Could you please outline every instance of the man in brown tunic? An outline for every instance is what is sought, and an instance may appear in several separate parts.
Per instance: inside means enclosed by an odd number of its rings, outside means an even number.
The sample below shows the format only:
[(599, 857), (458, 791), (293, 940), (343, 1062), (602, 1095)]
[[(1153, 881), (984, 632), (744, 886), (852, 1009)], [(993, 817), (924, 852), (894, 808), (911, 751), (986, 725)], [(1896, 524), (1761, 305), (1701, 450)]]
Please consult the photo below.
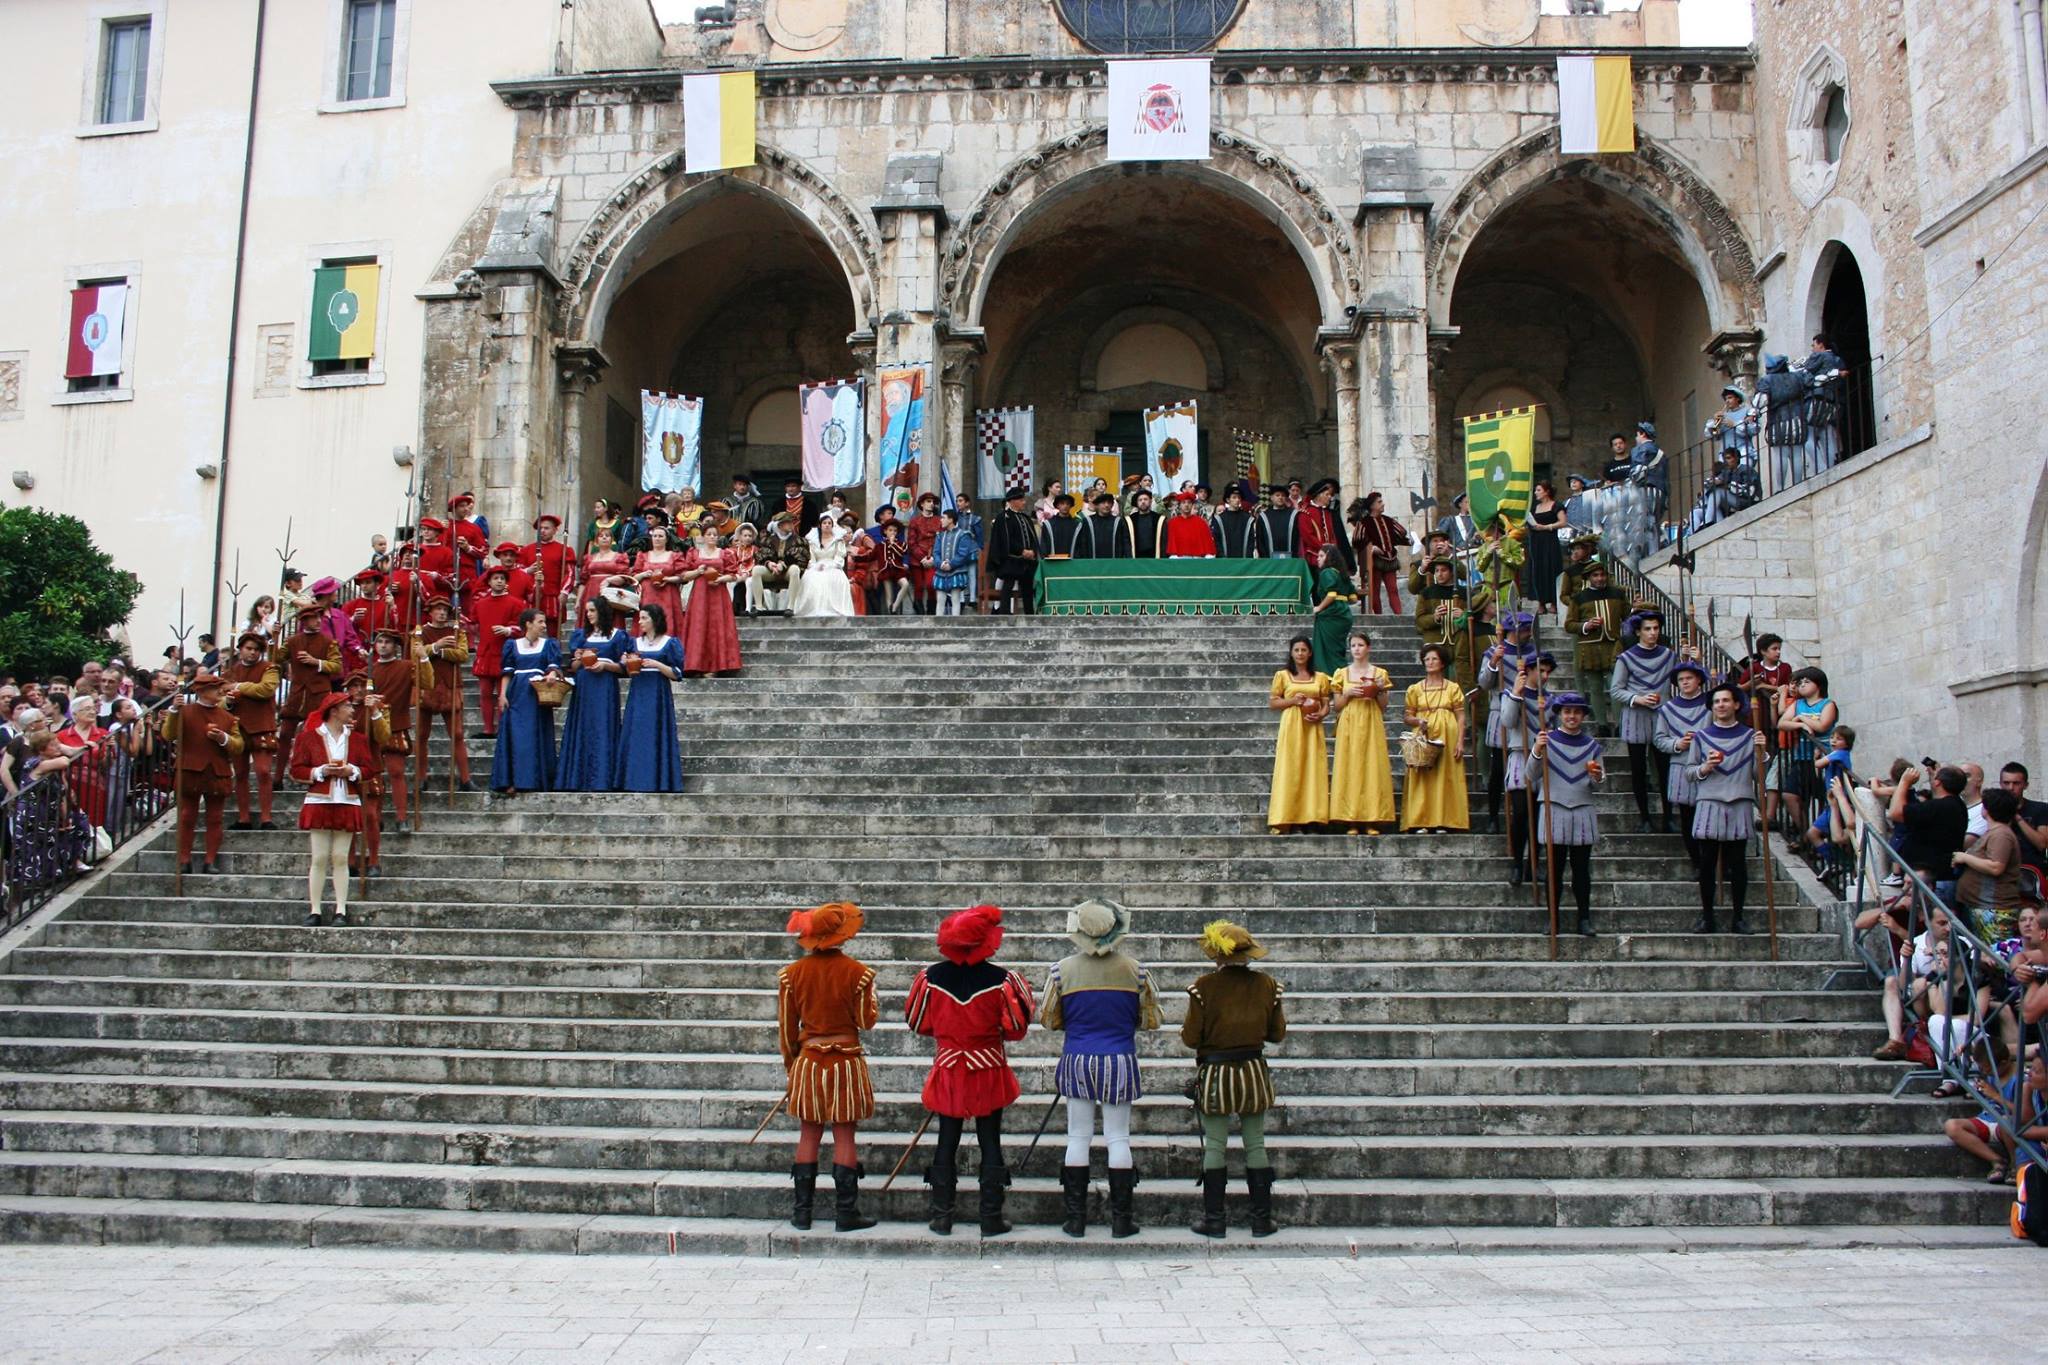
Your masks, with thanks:
[(459, 790), (474, 791), (464, 731), (463, 709), (464, 667), (470, 656), (467, 634), (454, 623), (453, 608), (448, 598), (436, 596), (427, 605), (427, 622), (418, 633), (432, 674), (421, 704), (423, 718), (417, 738), (419, 760), (417, 765), (422, 791), (427, 787), (427, 751), (434, 719), (438, 716), (450, 739), (451, 754)]
[(384, 786), (393, 803), (397, 833), (411, 833), (406, 761), (412, 750), (412, 734), (419, 661), (404, 656), (404, 633), (388, 626), (376, 632), (371, 673), (371, 688), (384, 701), (389, 737), (383, 748)]
[(235, 657), (221, 673), (227, 685), (225, 702), (244, 738), (244, 746), (233, 762), (238, 817), (230, 829), (246, 830), (257, 827), (252, 821), (250, 770), (255, 772), (261, 829), (274, 829), (273, 812), (278, 719), (277, 695), (282, 681), (277, 664), (266, 655), (270, 643), (261, 635), (250, 631), (238, 638)]
[(1254, 1238), (1276, 1232), (1271, 1197), (1275, 1175), (1264, 1149), (1265, 1115), (1276, 1101), (1263, 1046), (1284, 1040), (1286, 1028), (1280, 985), (1272, 976), (1253, 970), (1250, 963), (1268, 954), (1247, 929), (1220, 919), (1206, 926), (1199, 941), (1202, 949), (1219, 967), (1191, 985), (1182, 1042), (1196, 1052), (1195, 1104), (1203, 1131), (1203, 1217), (1191, 1229), (1199, 1235), (1221, 1238), (1225, 1233), (1226, 1148), (1230, 1116), (1239, 1116)]
[(176, 744), (178, 825), (177, 842), (181, 871), (190, 874), (194, 833), (202, 801), (206, 820), (203, 871), (217, 874), (219, 852), (225, 829), (225, 816), (234, 774), (233, 759), (243, 751), (244, 741), (234, 716), (222, 706), (223, 680), (204, 670), (193, 679), (190, 699), (167, 708), (161, 724), (161, 737)]
[(309, 606), (298, 612), (295, 631), (278, 645), (279, 661), (284, 668), (287, 689), (285, 699), (279, 710), (277, 741), (287, 754), (299, 728), (333, 690), (342, 670), (340, 645), (321, 630), (322, 609)]

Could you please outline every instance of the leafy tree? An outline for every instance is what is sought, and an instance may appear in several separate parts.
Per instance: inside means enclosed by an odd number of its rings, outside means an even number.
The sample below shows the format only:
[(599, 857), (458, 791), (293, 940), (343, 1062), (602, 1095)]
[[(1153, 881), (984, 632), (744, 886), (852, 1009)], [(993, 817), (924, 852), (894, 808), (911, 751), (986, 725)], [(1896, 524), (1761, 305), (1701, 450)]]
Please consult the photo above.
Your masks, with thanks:
[(95, 547), (86, 525), (76, 518), (27, 507), (0, 509), (0, 669), (25, 677), (74, 676), (87, 659), (106, 656), (108, 629), (127, 621), (142, 588), (138, 576), (117, 567), (110, 556)]

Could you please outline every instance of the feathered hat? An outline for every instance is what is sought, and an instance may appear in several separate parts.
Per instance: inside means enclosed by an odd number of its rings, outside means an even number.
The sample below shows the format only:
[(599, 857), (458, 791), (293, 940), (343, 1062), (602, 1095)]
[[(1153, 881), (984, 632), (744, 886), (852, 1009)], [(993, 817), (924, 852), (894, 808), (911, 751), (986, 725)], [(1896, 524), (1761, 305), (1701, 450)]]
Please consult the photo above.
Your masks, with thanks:
[(1000, 946), (1003, 936), (1001, 909), (992, 905), (977, 905), (947, 917), (940, 925), (937, 935), (937, 945), (942, 956), (961, 965), (973, 965), (992, 957)]
[(1226, 964), (1262, 959), (1267, 956), (1267, 951), (1246, 928), (1225, 920), (1217, 920), (1205, 925), (1199, 940), (1202, 951), (1215, 962)]
[(790, 915), (785, 927), (786, 932), (796, 935), (802, 948), (814, 951), (839, 947), (859, 933), (864, 925), (863, 911), (854, 903), (835, 902), (825, 904), (809, 910), (797, 910)]
[(1090, 899), (1074, 906), (1068, 913), (1066, 924), (1067, 935), (1086, 953), (1098, 956), (1107, 955), (1130, 929), (1130, 912), (1118, 903), (1102, 899)]

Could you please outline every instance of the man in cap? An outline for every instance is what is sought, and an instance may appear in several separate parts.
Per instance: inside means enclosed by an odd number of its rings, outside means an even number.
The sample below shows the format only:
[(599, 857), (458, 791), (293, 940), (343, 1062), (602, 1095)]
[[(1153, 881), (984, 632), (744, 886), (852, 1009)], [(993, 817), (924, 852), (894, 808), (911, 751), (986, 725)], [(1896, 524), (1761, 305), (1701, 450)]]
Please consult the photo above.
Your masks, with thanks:
[(1076, 542), (1081, 526), (1079, 519), (1073, 515), (1074, 495), (1062, 491), (1054, 497), (1054, 515), (1040, 522), (1038, 538), (1039, 558), (1041, 563), (1051, 559), (1066, 559), (1076, 557)]
[(746, 609), (749, 616), (768, 612), (790, 615), (790, 604), (809, 562), (809, 550), (806, 541), (797, 532), (791, 512), (782, 509), (770, 519), (768, 531), (761, 541), (748, 577), (746, 591)]
[(223, 680), (216, 675), (203, 671), (192, 680), (189, 699), (166, 708), (159, 730), (163, 739), (177, 746), (177, 849), (180, 868), (188, 875), (192, 870), (192, 846), (202, 803), (206, 825), (203, 872), (216, 874), (233, 776), (234, 758), (241, 753), (245, 743), (233, 715), (222, 706)]
[(1563, 580), (1561, 600), (1568, 610), (1573, 598), (1586, 586), (1585, 577), (1599, 548), (1600, 538), (1597, 531), (1582, 531), (1571, 540), (1562, 573)]
[(287, 622), (294, 621), (299, 611), (313, 602), (311, 596), (304, 591), (305, 575), (300, 569), (287, 567), (282, 570), (278, 595), (279, 609), (279, 620)]
[(1118, 558), (1155, 559), (1162, 557), (1164, 519), (1153, 507), (1153, 493), (1141, 485), (1132, 501), (1131, 511), (1124, 519), (1118, 550)]
[(278, 657), (284, 668), (286, 688), (285, 699), (279, 712), (277, 740), (287, 755), (299, 727), (331, 693), (344, 668), (339, 645), (321, 629), (322, 610), (310, 604), (299, 611), (293, 632), (278, 643)]
[(1246, 928), (1219, 919), (1205, 926), (1198, 943), (1218, 968), (1198, 979), (1189, 989), (1181, 1042), (1195, 1053), (1194, 1105), (1203, 1131), (1202, 1182), (1203, 1213), (1190, 1230), (1205, 1237), (1222, 1238), (1226, 1232), (1227, 1141), (1230, 1117), (1239, 1118), (1253, 1237), (1269, 1237), (1279, 1228), (1273, 1217), (1272, 1192), (1275, 1176), (1264, 1145), (1266, 1115), (1277, 1101), (1264, 1047), (1285, 1040), (1287, 1026), (1278, 980), (1251, 967), (1268, 953)]
[(343, 680), (343, 688), (354, 710), (357, 731), (366, 738), (370, 763), (363, 771), (357, 792), (360, 799), (362, 854), (361, 876), (366, 880), (380, 875), (381, 819), (388, 762), (395, 758), (402, 772), (403, 757), (391, 749), (390, 709), (387, 700), (370, 689), (368, 673), (358, 670)]
[(1003, 510), (996, 515), (989, 544), (988, 563), (995, 582), (995, 614), (1030, 614), (1035, 611), (1034, 582), (1038, 558), (1037, 523), (1026, 509), (1029, 494), (1023, 486), (1006, 489)]
[(759, 531), (766, 515), (762, 497), (747, 474), (740, 472), (733, 475), (731, 481), (731, 491), (726, 501), (727, 509), (738, 523), (754, 525)]
[(1354, 550), (1361, 544), (1367, 562), (1359, 565), (1360, 574), (1367, 580), (1372, 612), (1380, 613), (1383, 589), (1388, 611), (1398, 615), (1403, 611), (1398, 590), (1399, 550), (1408, 543), (1409, 535), (1405, 527), (1385, 514), (1383, 494), (1373, 490), (1349, 509), (1349, 521), (1357, 528)]
[(1477, 537), (1477, 525), (1469, 509), (1469, 497), (1464, 493), (1458, 493), (1452, 501), (1453, 513), (1439, 521), (1438, 528), (1448, 534), (1454, 549), (1463, 550)]
[(1652, 491), (1653, 501), (1651, 512), (1653, 519), (1661, 519), (1668, 503), (1669, 467), (1665, 453), (1657, 443), (1654, 423), (1646, 419), (1635, 424), (1636, 440), (1630, 452), (1631, 479)]
[[(238, 638), (234, 655), (223, 671), (225, 707), (231, 712), (244, 740), (242, 751), (233, 757), (233, 775), (237, 799), (237, 819), (230, 828), (241, 830), (256, 828), (252, 815), (259, 819), (261, 829), (274, 829), (273, 813), (278, 721), (278, 693), (282, 682), (278, 665), (268, 657), (268, 641), (260, 634), (248, 631)], [(258, 802), (252, 813), (250, 776), (254, 769)]]
[(1216, 558), (1216, 546), (1208, 518), (1199, 509), (1199, 498), (1195, 490), (1189, 489), (1173, 496), (1169, 501), (1172, 505), (1162, 533), (1163, 558)]
[(1571, 597), (1565, 616), (1565, 630), (1574, 642), (1574, 660), (1577, 677), (1587, 680), (1590, 717), (1597, 731), (1611, 725), (1610, 704), (1602, 680), (1610, 678), (1620, 638), (1620, 626), (1625, 614), (1625, 596), (1609, 584), (1609, 572), (1605, 563), (1595, 559), (1586, 567), (1583, 587)]
[(465, 491), (456, 493), (449, 498), (447, 506), (453, 543), (462, 561), (461, 572), (465, 578), (472, 577), (480, 571), (489, 554), (489, 530), (487, 520), (474, 514), (476, 500), (473, 494)]
[(484, 576), (486, 592), (476, 600), (473, 610), (479, 644), (471, 670), (479, 681), (482, 728), (476, 737), (495, 738), (498, 714), (497, 691), (504, 670), (503, 655), (506, 644), (522, 633), (518, 625), (519, 617), (526, 607), (524, 600), (509, 593), (510, 577), (514, 570), (502, 565), (493, 565)]
[(1116, 496), (1104, 490), (1097, 494), (1087, 516), (1083, 517), (1074, 543), (1073, 556), (1078, 559), (1111, 559), (1117, 556), (1122, 530), (1122, 519), (1117, 513)]
[(467, 634), (456, 622), (451, 601), (442, 595), (428, 601), (426, 620), (418, 632), (427, 665), (421, 679), (426, 691), (420, 702), (424, 719), (418, 739), (418, 770), (423, 791), (427, 781), (427, 752), (434, 718), (439, 717), (448, 736), (458, 789), (473, 792), (464, 726), (462, 668), (471, 658)]
[(1583, 731), (1588, 714), (1587, 699), (1577, 692), (1564, 692), (1553, 698), (1557, 727), (1536, 734), (1531, 759), (1538, 769), (1534, 777), (1540, 799), (1536, 836), (1544, 842), (1550, 863), (1548, 895), (1552, 906), (1560, 905), (1562, 876), (1569, 862), (1577, 911), (1576, 932), (1587, 937), (1593, 933), (1590, 917), (1590, 858), (1598, 837), (1594, 789), (1604, 778), (1600, 741)]
[(1505, 753), (1504, 783), (1508, 808), (1509, 843), (1511, 856), (1510, 885), (1520, 887), (1533, 873), (1534, 865), (1531, 835), (1533, 792), (1537, 782), (1529, 758), (1536, 734), (1546, 726), (1549, 697), (1548, 683), (1555, 669), (1555, 657), (1546, 651), (1531, 658), (1523, 657), (1507, 661), (1512, 681), (1504, 691), (1500, 711), (1501, 750)]
[(1268, 505), (1257, 514), (1258, 532), (1262, 555), (1269, 558), (1300, 557), (1302, 552), (1301, 518), (1290, 502), (1286, 485), (1275, 483), (1267, 487)]
[(1319, 563), (1323, 550), (1329, 550), (1334, 561), (1355, 577), (1357, 567), (1353, 550), (1334, 505), (1338, 485), (1336, 480), (1325, 478), (1315, 483), (1311, 489), (1307, 503), (1301, 510), (1300, 538), (1303, 557), (1313, 566)]
[(1639, 603), (1624, 627), (1624, 636), (1633, 624), (1635, 642), (1617, 653), (1610, 675), (1609, 696), (1621, 709), (1620, 736), (1628, 748), (1631, 761), (1631, 783), (1643, 832), (1650, 832), (1649, 783), (1651, 766), (1654, 762), (1657, 787), (1663, 793), (1661, 830), (1670, 833), (1672, 816), (1668, 782), (1669, 756), (1651, 747), (1660, 706), (1671, 693), (1672, 676), (1679, 656), (1662, 638), (1662, 613), (1647, 603)]
[(388, 731), (378, 742), (382, 746), (384, 790), (392, 798), (398, 833), (411, 833), (406, 761), (412, 750), (412, 735), (421, 662), (404, 654), (405, 635), (393, 628), (379, 631), (373, 642), (374, 654), (370, 669), (370, 685), (380, 702)]
[(940, 497), (928, 491), (918, 495), (915, 502), (915, 514), (908, 520), (905, 537), (913, 604), (917, 614), (934, 615), (937, 605), (934, 583), (936, 572), (934, 548), (944, 525), (940, 512)]
[(805, 493), (801, 478), (793, 476), (784, 480), (780, 508), (793, 518), (792, 525), (797, 528), (808, 528), (815, 525), (820, 511), (818, 500)]
[(1239, 480), (1226, 487), (1222, 507), (1210, 515), (1209, 522), (1218, 557), (1246, 559), (1260, 557), (1259, 524), (1256, 513), (1246, 507), (1253, 494), (1248, 480)]
[(358, 665), (367, 655), (367, 642), (357, 630), (348, 612), (336, 603), (341, 584), (333, 576), (324, 576), (311, 584), (309, 591), (314, 606), (320, 611), (322, 630), (339, 645), (344, 664), (350, 666)]
[(390, 595), (388, 575), (375, 569), (365, 568), (352, 577), (357, 589), (357, 596), (346, 608), (348, 619), (359, 638), (367, 642), (373, 638), (375, 631), (396, 621), (396, 607)]
[(536, 582), (537, 599), (533, 604), (540, 607), (546, 616), (550, 636), (560, 635), (565, 601), (575, 588), (578, 564), (573, 548), (558, 538), (562, 520), (551, 513), (542, 513), (531, 522), (537, 539), (521, 549), (517, 562)]

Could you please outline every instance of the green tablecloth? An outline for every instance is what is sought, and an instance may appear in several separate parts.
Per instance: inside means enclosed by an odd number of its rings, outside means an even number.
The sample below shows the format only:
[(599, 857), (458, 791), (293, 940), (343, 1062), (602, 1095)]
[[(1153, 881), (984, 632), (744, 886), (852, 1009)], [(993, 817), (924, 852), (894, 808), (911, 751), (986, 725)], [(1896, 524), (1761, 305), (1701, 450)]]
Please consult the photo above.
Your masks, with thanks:
[(1306, 561), (1296, 558), (1280, 559), (1052, 560), (1041, 563), (1036, 576), (1036, 610), (1049, 615), (1135, 615), (1288, 614), (1310, 612), (1312, 580)]

